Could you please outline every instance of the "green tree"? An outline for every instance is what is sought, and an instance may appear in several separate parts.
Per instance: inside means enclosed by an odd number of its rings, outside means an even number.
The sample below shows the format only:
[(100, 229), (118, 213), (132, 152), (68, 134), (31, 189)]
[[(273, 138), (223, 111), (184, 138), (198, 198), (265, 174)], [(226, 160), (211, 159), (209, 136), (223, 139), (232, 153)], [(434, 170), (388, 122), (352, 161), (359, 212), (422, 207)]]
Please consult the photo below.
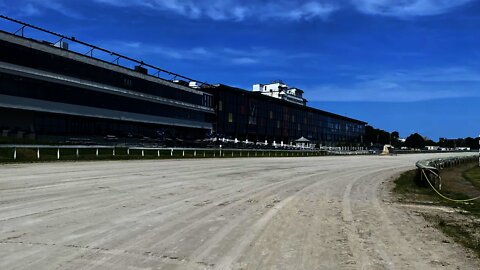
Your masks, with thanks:
[(400, 138), (399, 132), (398, 131), (394, 131), (391, 133), (391, 137), (392, 145), (396, 148), (401, 148), (399, 147), (403, 146), (401, 141), (399, 140)]
[(380, 145), (389, 144), (390, 142), (390, 138), (391, 134), (389, 132), (379, 129), (377, 129), (371, 126), (367, 125), (365, 129), (364, 142), (368, 145)]
[(468, 137), (466, 138), (465, 139), (465, 146), (470, 147), (472, 149), (478, 149), (479, 147), (479, 138), (476, 138)]
[(418, 149), (422, 149), (425, 147), (426, 143), (424, 137), (417, 133), (414, 133), (407, 137), (405, 143), (407, 147)]

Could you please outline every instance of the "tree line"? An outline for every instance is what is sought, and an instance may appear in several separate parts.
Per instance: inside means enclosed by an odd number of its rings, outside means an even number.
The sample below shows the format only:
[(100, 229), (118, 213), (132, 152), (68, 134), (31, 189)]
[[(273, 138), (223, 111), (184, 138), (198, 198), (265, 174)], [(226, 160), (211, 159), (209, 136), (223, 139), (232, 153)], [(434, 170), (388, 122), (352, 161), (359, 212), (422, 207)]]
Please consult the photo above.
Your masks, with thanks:
[(390, 132), (383, 130), (375, 128), (369, 125), (367, 125), (365, 129), (365, 134), (363, 138), (364, 143), (369, 146), (377, 146), (382, 147), (386, 144), (390, 144), (397, 148), (405, 147), (418, 149), (422, 149), (426, 146), (435, 146), (448, 148), (467, 147), (471, 149), (479, 149), (479, 142), (478, 138), (474, 138), (470, 137), (453, 139), (440, 138), (440, 140), (436, 142), (418, 133), (414, 133), (406, 137), (405, 141), (401, 140), (399, 132), (397, 131)]

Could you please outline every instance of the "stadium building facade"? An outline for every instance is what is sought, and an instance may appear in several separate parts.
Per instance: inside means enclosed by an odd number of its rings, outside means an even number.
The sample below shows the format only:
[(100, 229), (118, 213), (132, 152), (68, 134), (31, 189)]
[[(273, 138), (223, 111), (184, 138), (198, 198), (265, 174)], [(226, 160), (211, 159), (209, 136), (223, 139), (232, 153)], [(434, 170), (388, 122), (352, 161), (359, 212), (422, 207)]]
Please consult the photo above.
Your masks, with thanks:
[(220, 84), (204, 89), (214, 95), (216, 107), (216, 120), (213, 124), (214, 129), (218, 136), (241, 141), (256, 141), (279, 144), (290, 145), (296, 140), (302, 137), (306, 138), (315, 144), (326, 145), (351, 144), (360, 145), (365, 131), (365, 122), (342, 116), (281, 99), (268, 96), (258, 92), (253, 92)]
[(214, 115), (212, 95), (147, 74), (146, 69), (138, 66), (134, 70), (46, 43), (14, 35), (0, 31), (0, 125), (2, 132), (17, 136), (37, 137), (42, 136), (58, 137), (81, 136), (103, 136), (109, 134), (120, 136), (154, 136), (164, 134), (180, 138), (191, 139), (202, 137), (211, 132)]
[[(302, 137), (322, 145), (347, 144), (360, 144), (364, 133), (365, 122), (360, 121), (305, 106), (306, 101), (294, 103), (257, 92), (252, 92), (224, 85), (214, 85), (200, 84), (193, 80), (98, 47), (14, 20), (14, 22), (61, 38), (56, 44), (28, 38), (21, 35), (0, 31), (0, 135), (21, 138), (60, 140), (70, 137), (102, 138), (107, 135), (118, 137), (148, 137), (160, 140), (197, 141), (214, 137), (242, 140), (290, 143)], [(83, 45), (90, 49), (87, 54), (68, 49), (66, 41)], [(115, 57), (113, 61), (93, 57), (93, 51), (100, 51)], [(137, 64), (133, 69), (119, 64), (119, 60), (127, 60)], [(179, 79), (173, 80), (159, 77), (160, 72)]]

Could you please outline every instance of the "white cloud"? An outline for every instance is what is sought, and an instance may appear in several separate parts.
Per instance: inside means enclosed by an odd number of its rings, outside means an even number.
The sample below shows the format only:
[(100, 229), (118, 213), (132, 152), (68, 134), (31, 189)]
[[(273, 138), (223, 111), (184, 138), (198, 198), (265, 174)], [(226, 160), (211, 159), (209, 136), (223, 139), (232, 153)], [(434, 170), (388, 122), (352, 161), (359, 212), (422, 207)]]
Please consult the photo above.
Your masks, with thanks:
[(399, 17), (431, 16), (445, 13), (455, 8), (475, 0), (352, 0), (353, 5), (361, 12), (366, 14)]
[(234, 58), (230, 61), (234, 64), (244, 65), (255, 64), (259, 62), (257, 59), (255, 59), (247, 57), (243, 57), (239, 58)]
[[(284, 51), (271, 49), (263, 47), (250, 47), (242, 49), (223, 47), (201, 47), (201, 46), (186, 48), (164, 46), (136, 41), (97, 41), (98, 44), (103, 44), (102, 46), (109, 50), (113, 50), (119, 53), (132, 56), (138, 58), (158, 56), (165, 59), (176, 60), (184, 60), (213, 62), (218, 64), (231, 65), (259, 65), (259, 67), (266, 67), (271, 68), (291, 65), (290, 60), (297, 61), (318, 56), (317, 54), (309, 53), (288, 53)], [(274, 61), (271, 59), (277, 59)]]
[(205, 17), (215, 20), (229, 20), (240, 21), (252, 19), (259, 20), (269, 20), (274, 19), (296, 21), (300, 20), (325, 19), (337, 10), (347, 8), (352, 6), (359, 12), (370, 15), (378, 15), (404, 18), (408, 17), (427, 16), (436, 15), (448, 12), (457, 7), (459, 7), (475, 0), (335, 0), (312, 0), (308, 1), (296, 0), (276, 0), (278, 1), (268, 0), (263, 1), (257, 0), (205, 0), (203, 1), (193, 0), (92, 0), (101, 3), (122, 7), (133, 6), (140, 6), (154, 10), (169, 11), (195, 19)]
[(464, 67), (448, 67), (441, 68), (407, 71), (395, 71), (388, 73), (383, 73), (363, 75), (358, 75), (352, 83), (343, 84), (341, 83), (318, 86), (313, 85), (304, 87), (307, 91), (308, 98), (313, 101), (370, 101), (387, 102), (391, 101), (400, 102), (406, 102), (427, 100), (445, 98), (468, 97), (480, 97), (480, 92), (476, 91), (480, 85), (480, 72)]
[(29, 3), (25, 5), (23, 9), (24, 15), (25, 16), (34, 16), (40, 14), (40, 11), (35, 6), (30, 3)]
[(28, 17), (35, 16), (43, 14), (47, 10), (53, 11), (68, 17), (76, 19), (83, 19), (87, 18), (76, 10), (70, 7), (68, 1), (56, 0), (17, 0), (15, 4), (8, 5), (5, 3), (0, 3), (6, 7), (4, 7), (9, 13), (14, 14), (11, 16)]
[[(246, 21), (250, 20), (263, 21), (271, 20), (296, 21), (320, 19), (325, 20), (338, 10), (351, 8), (368, 15), (377, 15), (404, 18), (435, 15), (446, 13), (456, 8), (477, 0), (88, 0), (97, 3), (124, 8), (133, 7), (138, 7), (157, 12), (169, 12), (193, 19), (207, 18), (218, 21)], [(86, 14), (81, 14), (70, 6), (71, 0), (19, 0), (16, 6), (6, 5), (4, 0), (0, 0), (0, 5), (5, 6), (11, 10), (15, 10), (25, 16), (35, 16), (48, 9), (73, 18), (82, 19), (89, 18)]]
[(301, 20), (307, 20), (317, 18), (325, 19), (338, 8), (334, 1), (294, 1), (282, 0), (272, 1), (274, 0), (259, 1), (211, 0), (207, 1), (185, 0), (151, 0), (147, 1), (135, 0), (94, 0), (94, 1), (119, 7), (136, 6), (162, 11), (169, 11), (195, 19), (205, 17), (218, 21), (227, 20), (241, 21), (249, 19), (265, 20), (270, 19)]

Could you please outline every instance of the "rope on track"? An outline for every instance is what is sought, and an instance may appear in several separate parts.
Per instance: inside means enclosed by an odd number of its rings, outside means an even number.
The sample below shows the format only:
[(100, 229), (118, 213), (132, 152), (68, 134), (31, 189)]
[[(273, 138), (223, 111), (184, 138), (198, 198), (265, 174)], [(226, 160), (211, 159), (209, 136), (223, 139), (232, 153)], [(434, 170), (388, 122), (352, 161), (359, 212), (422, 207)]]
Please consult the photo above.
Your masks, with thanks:
[[(424, 169), (421, 169), (421, 170), (427, 181), (433, 190), (441, 197), (447, 200), (454, 202), (460, 202), (458, 203), (464, 202), (468, 202), (480, 199), (480, 196), (474, 197), (476, 198), (465, 199), (461, 200), (455, 199), (450, 198), (442, 194), (433, 186), (425, 172)], [(428, 170), (437, 176), (437, 177), (441, 177), (433, 171), (432, 170)]]

